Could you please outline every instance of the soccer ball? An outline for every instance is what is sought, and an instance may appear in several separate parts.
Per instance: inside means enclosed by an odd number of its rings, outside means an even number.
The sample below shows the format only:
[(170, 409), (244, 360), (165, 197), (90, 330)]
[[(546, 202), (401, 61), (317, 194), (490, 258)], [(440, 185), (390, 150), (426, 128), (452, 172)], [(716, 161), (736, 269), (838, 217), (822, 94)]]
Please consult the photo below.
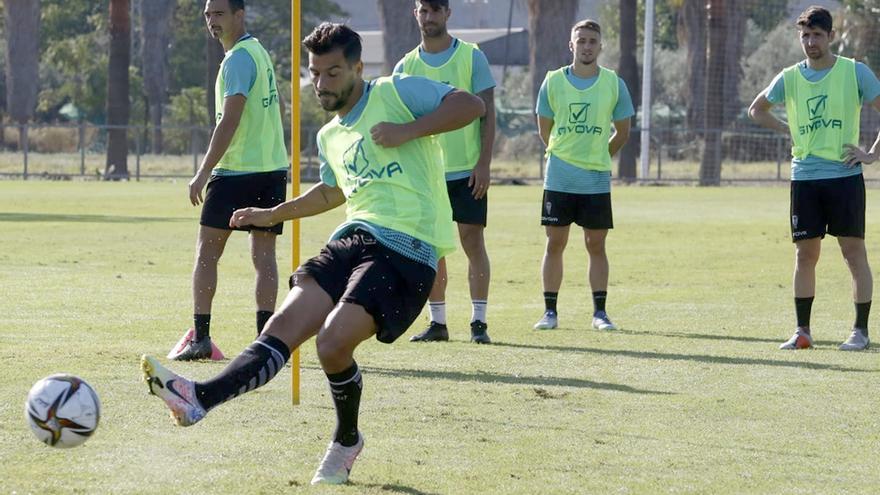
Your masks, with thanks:
[(88, 439), (97, 428), (100, 416), (100, 404), (97, 394), (86, 382), (79, 378), (68, 374), (56, 374), (42, 379), (35, 383), (29, 392), (25, 407), (25, 416), (35, 436), (48, 445), (61, 448), (70, 448), (80, 445)]

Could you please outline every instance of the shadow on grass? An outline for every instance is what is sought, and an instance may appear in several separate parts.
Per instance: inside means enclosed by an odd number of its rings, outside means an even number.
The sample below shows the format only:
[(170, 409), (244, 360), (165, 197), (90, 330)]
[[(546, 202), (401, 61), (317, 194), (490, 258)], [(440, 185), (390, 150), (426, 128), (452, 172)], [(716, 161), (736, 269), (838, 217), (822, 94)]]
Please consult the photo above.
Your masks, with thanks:
[(529, 376), (504, 374), (484, 372), (467, 373), (454, 371), (448, 371), (382, 368), (374, 367), (364, 367), (363, 369), (366, 373), (399, 377), (404, 377), (449, 380), (464, 382), (499, 383), (518, 385), (545, 386), (558, 386), (607, 390), (638, 394), (665, 395), (675, 395), (671, 392), (658, 391), (635, 388), (625, 385), (572, 378), (564, 378), (548, 376)]
[[(632, 335), (657, 336), (662, 337), (694, 339), (720, 341), (727, 341), (774, 344), (777, 346), (787, 339), (787, 337), (769, 338), (751, 337), (731, 335), (704, 334), (681, 332), (663, 332), (645, 331), (621, 329), (617, 332), (621, 334)], [(814, 345), (836, 345), (840, 342), (834, 341), (813, 340)]]
[(415, 495), (440, 495), (434, 492), (426, 492), (412, 487), (395, 484), (385, 484), (367, 483), (363, 484), (357, 483), (350, 483), (351, 485), (374, 489), (380, 489), (388, 492)]
[(194, 221), (190, 218), (174, 217), (150, 217), (103, 215), (77, 214), (61, 214), (49, 213), (45, 214), (31, 213), (17, 213), (0, 213), (0, 222), (60, 222), (83, 223), (120, 223), (143, 222), (189, 222)]
[(798, 361), (791, 361), (720, 356), (693, 354), (665, 353), (614, 349), (604, 349), (585, 347), (574, 347), (543, 345), (532, 345), (498, 342), (494, 342), (493, 346), (539, 350), (569, 352), (610, 356), (619, 356), (644, 359), (678, 361), (688, 361), (713, 364), (771, 366), (831, 371), (870, 373), (880, 372), (878, 369), (852, 368), (829, 364)]

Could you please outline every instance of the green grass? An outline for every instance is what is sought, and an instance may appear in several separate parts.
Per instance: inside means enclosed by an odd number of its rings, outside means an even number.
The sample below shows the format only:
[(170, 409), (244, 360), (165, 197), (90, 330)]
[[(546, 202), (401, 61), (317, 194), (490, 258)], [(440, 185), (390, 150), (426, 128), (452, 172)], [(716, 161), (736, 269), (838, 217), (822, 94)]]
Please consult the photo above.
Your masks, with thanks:
[[(566, 274), (559, 301), (561, 329), (539, 333), (530, 329), (543, 309), (539, 272), (544, 237), (538, 222), (541, 192), (538, 187), (496, 187), (492, 189), (487, 243), (494, 267), (489, 312), (492, 347), (467, 344), (469, 312), (463, 252), (451, 255), (448, 303), (453, 342), (447, 344), (365, 343), (356, 354), (365, 382), (360, 425), (368, 441), (348, 487), (312, 489), (307, 486), (335, 423), (331, 400), (311, 342), (303, 347), (302, 405), (290, 406), (290, 372), (283, 372), (265, 387), (214, 410), (204, 422), (186, 430), (173, 426), (160, 400), (147, 395), (137, 367), (141, 352), (163, 356), (190, 321), (190, 278), (198, 210), (188, 205), (184, 183), (0, 182), (0, 491), (7, 493), (451, 493), (871, 493), (880, 484), (877, 400), (871, 388), (880, 373), (876, 352), (841, 353), (835, 347), (846, 335), (853, 315), (848, 274), (833, 238), (826, 239), (813, 318), (815, 351), (783, 352), (775, 348), (794, 328), (790, 283), (793, 253), (788, 237), (787, 188), (615, 188), (615, 227), (607, 242), (612, 269), (608, 311), (623, 330), (609, 334), (590, 330), (586, 258), (580, 234), (573, 230), (566, 256)], [(23, 401), (33, 381), (57, 371), (78, 374), (94, 386), (104, 403), (100, 430), (83, 446), (69, 451), (49, 449), (33, 438), (23, 418)], [(228, 355), (235, 355), (253, 338), (252, 274), (245, 235), (235, 234), (222, 260), (212, 333)], [(314, 254), (340, 220), (341, 210), (303, 221), (303, 253)], [(868, 190), (868, 253), (878, 254), (878, 191)], [(223, 363), (175, 364), (174, 369), (199, 380), (215, 375)], [(289, 272), (289, 228), (279, 245), (282, 271)]]

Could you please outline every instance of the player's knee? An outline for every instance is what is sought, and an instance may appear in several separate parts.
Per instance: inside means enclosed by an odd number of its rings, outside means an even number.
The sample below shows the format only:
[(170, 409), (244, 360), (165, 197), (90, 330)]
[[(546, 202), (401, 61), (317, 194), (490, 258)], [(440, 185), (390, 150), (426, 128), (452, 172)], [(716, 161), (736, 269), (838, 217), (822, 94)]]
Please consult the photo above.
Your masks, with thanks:
[(462, 247), (468, 257), (472, 257), (476, 255), (482, 255), (485, 251), (485, 244), (483, 234), (481, 230), (470, 230), (462, 232), (461, 239)]
[(841, 251), (844, 258), (849, 265), (859, 265), (867, 262), (867, 257), (865, 248), (863, 244), (857, 244), (852, 244), (841, 245)]
[(546, 250), (547, 254), (552, 255), (560, 255), (563, 253), (567, 243), (567, 239), (563, 237), (552, 236), (548, 236), (546, 246)]
[(316, 338), (316, 349), (318, 356), (322, 363), (342, 361), (350, 357), (351, 350), (347, 342), (339, 335), (332, 332), (320, 332)]
[(588, 251), (590, 255), (597, 256), (605, 254), (605, 243), (604, 239), (587, 239), (586, 246)]
[(796, 261), (799, 266), (812, 266), (817, 264), (819, 257), (819, 250), (808, 247), (798, 247), (796, 251)]

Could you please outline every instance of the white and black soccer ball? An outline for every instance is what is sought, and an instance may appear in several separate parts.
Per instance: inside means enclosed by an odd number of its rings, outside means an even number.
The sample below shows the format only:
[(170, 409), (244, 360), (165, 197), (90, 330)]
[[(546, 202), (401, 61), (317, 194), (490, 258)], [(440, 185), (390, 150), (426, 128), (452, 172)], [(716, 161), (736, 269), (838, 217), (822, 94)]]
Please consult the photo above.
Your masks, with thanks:
[(90, 385), (80, 378), (66, 374), (56, 374), (42, 379), (35, 383), (29, 392), (25, 407), (25, 416), (35, 436), (48, 445), (61, 448), (71, 448), (84, 443), (96, 430), (100, 417), (100, 403), (97, 395)]

